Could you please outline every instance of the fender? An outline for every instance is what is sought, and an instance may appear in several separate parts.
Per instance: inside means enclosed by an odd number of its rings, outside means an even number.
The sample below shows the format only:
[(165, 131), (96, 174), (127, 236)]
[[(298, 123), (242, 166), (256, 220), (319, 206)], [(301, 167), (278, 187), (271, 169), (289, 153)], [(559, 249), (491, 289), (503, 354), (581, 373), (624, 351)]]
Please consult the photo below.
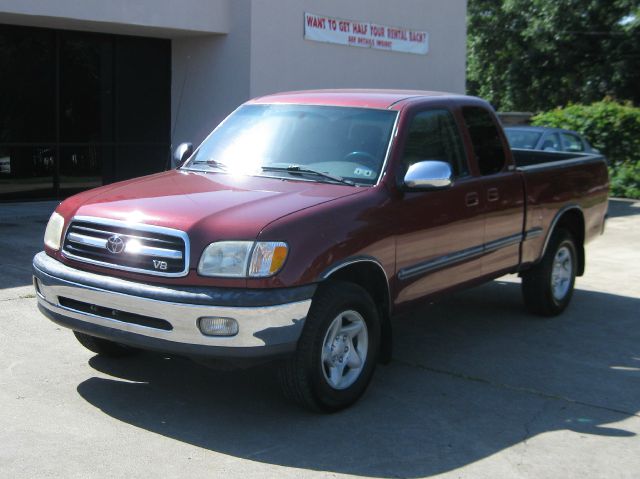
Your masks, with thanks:
[(360, 256), (355, 256), (346, 258), (335, 263), (323, 271), (318, 277), (318, 281), (323, 281), (327, 279), (336, 272), (351, 265), (359, 263), (372, 263), (382, 272), (385, 278), (387, 298), (388, 308), (387, 314), (391, 314), (392, 305), (390, 283), (389, 278), (381, 263), (374, 257), (366, 255), (362, 255)]
[(369, 262), (374, 264), (381, 270), (385, 277), (388, 287), (389, 285), (389, 280), (388, 276), (381, 263), (375, 258), (371, 256), (366, 255), (362, 255), (347, 258), (339, 261), (327, 268), (319, 275), (319, 281), (325, 280), (334, 273), (339, 270), (352, 264), (362, 262)]
[(379, 359), (383, 364), (387, 364), (391, 361), (392, 355), (392, 334), (391, 319), (393, 306), (392, 303), (390, 285), (388, 276), (381, 263), (376, 258), (369, 256), (356, 256), (347, 258), (336, 263), (325, 270), (319, 277), (319, 281), (326, 280), (339, 271), (355, 264), (363, 263), (374, 264), (383, 273), (385, 280), (385, 286), (387, 305), (386, 311), (381, 310), (382, 316), (382, 333), (380, 354)]
[[(576, 204), (571, 204), (565, 206), (558, 211), (551, 223), (547, 232), (541, 253), (536, 263), (542, 259), (546, 253), (551, 237), (553, 234), (560, 219), (568, 212), (572, 210), (577, 210), (582, 218), (584, 224), (584, 213), (581, 207)], [(584, 243), (576, 245), (577, 249), (579, 265), (578, 266), (578, 276), (581, 276), (584, 272), (585, 260), (584, 247)]]

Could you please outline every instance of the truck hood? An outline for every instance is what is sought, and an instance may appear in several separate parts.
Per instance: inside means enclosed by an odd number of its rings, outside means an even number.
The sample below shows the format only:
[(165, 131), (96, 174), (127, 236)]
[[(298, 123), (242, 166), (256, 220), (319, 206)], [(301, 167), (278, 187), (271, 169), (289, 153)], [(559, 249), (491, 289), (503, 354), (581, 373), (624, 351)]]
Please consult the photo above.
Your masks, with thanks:
[(221, 173), (209, 173), (178, 171), (171, 171), (110, 185), (76, 195), (61, 205), (60, 212), (68, 218), (72, 216), (89, 216), (156, 225), (178, 229), (188, 233), (193, 246), (202, 246), (214, 241), (225, 240), (255, 239), (263, 228), (270, 223), (291, 213), (339, 198), (359, 193), (367, 189), (344, 185), (261, 177), (237, 176)]

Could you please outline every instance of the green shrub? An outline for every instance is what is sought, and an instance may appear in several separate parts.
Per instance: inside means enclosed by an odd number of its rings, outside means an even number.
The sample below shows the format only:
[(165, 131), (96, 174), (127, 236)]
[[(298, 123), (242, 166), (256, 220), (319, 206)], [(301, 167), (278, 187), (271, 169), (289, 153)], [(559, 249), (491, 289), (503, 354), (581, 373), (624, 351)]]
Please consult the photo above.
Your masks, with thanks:
[(610, 161), (611, 195), (633, 198), (640, 198), (640, 108), (634, 107), (630, 104), (621, 104), (606, 98), (605, 100), (588, 105), (574, 104), (536, 115), (532, 120), (533, 125), (563, 128), (577, 131), (584, 135), (593, 146), (601, 151)]
[(609, 168), (610, 180), (610, 187), (611, 195), (617, 197), (622, 197), (640, 199), (640, 163), (635, 163), (627, 162)]

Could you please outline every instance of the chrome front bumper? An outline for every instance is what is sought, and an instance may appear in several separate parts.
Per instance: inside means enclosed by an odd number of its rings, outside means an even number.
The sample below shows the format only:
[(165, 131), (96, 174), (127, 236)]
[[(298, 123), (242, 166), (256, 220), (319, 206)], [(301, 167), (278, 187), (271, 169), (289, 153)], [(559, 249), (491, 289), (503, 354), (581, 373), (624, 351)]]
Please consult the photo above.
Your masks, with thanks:
[[(269, 356), (294, 350), (308, 312), (315, 286), (275, 290), (246, 290), (215, 288), (172, 288), (165, 286), (153, 286), (78, 270), (65, 265), (41, 252), (35, 256), (33, 262), (34, 282), (40, 310), (56, 323), (84, 333), (138, 347), (189, 355), (202, 355), (214, 357), (252, 357)], [(203, 335), (198, 328), (198, 320), (202, 317), (234, 318), (239, 324), (239, 332), (233, 337), (213, 337)], [(130, 315), (159, 320), (168, 325), (163, 329), (128, 321)]]

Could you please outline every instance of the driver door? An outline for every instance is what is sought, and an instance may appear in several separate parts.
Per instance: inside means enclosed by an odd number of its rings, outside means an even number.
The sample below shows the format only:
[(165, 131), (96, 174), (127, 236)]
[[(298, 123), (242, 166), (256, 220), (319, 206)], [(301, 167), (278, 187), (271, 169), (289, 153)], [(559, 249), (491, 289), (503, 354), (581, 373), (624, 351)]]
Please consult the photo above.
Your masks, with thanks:
[(484, 231), (483, 199), (481, 193), (481, 178), (471, 177), (460, 133), (452, 113), (447, 108), (426, 110), (416, 113), (411, 121), (402, 157), (404, 172), (411, 164), (421, 161), (435, 160), (449, 162), (454, 174), (454, 184), (448, 188), (434, 191), (417, 191), (407, 192), (396, 202), (395, 214), (402, 220), (395, 223), (400, 225), (396, 243), (396, 259), (399, 290), (396, 303), (403, 303), (419, 299), (426, 295), (447, 289), (478, 277), (482, 267), (481, 255)]

